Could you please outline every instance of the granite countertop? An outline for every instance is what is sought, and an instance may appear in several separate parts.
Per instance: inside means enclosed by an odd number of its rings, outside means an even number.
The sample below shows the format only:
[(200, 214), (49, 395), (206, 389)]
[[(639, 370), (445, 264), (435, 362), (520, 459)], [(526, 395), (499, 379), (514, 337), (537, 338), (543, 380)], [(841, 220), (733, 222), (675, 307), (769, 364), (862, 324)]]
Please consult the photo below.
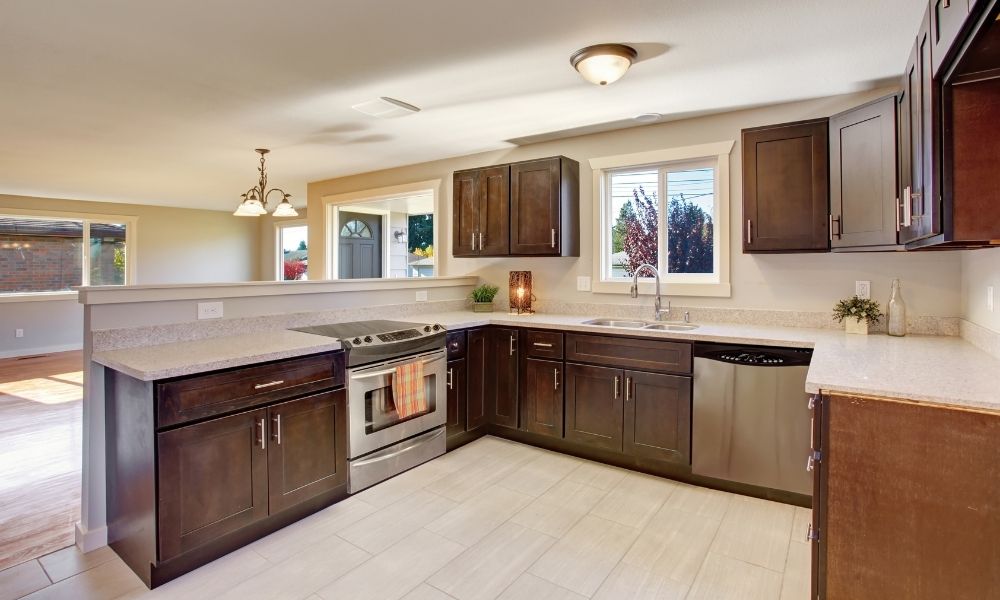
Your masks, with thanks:
[[(1000, 412), (1000, 360), (958, 337), (924, 336), (890, 337), (886, 335), (849, 335), (839, 330), (714, 323), (704, 323), (692, 331), (662, 331), (591, 326), (582, 323), (598, 316), (543, 314), (516, 316), (501, 312), (481, 313), (455, 311), (414, 316), (408, 320), (441, 324), (450, 329), (495, 325), (623, 335), (664, 339), (814, 348), (813, 357), (807, 376), (806, 393), (835, 392), (867, 395)], [(92, 360), (143, 380), (160, 379), (338, 349), (340, 344), (328, 338), (299, 332), (282, 330), (256, 334), (216, 338), (94, 353)]]

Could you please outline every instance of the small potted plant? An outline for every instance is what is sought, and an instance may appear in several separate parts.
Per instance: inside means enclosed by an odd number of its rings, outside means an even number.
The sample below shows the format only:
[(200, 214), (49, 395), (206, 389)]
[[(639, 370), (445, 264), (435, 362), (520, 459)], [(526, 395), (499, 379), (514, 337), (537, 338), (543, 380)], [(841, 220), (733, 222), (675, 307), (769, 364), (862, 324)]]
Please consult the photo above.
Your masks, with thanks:
[(845, 323), (847, 333), (868, 335), (869, 326), (877, 325), (883, 316), (878, 302), (871, 299), (864, 299), (856, 296), (839, 301), (834, 309), (834, 318), (839, 322)]
[(497, 286), (486, 284), (481, 284), (472, 290), (470, 296), (473, 302), (473, 308), (474, 312), (493, 312), (493, 301), (499, 290)]

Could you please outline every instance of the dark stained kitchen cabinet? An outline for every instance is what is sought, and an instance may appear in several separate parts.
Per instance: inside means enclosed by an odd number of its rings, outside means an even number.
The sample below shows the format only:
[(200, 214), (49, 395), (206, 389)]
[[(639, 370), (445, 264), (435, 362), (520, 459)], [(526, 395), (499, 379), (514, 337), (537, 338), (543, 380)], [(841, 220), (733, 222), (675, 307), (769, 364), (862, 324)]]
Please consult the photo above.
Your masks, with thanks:
[(500, 426), (511, 428), (518, 428), (518, 355), (519, 333), (517, 329), (491, 328), (489, 332), (489, 342), (485, 372), (486, 405), (490, 412), (490, 423)]
[(525, 256), (579, 256), (579, 163), (564, 157), (555, 157), (510, 164), (510, 254)]
[(466, 369), (466, 358), (447, 361), (447, 411), (446, 434), (449, 438), (466, 432), (467, 420), (468, 398)]
[(565, 369), (565, 440), (606, 450), (622, 452), (624, 404), (622, 387), (623, 383), (623, 371), (619, 369), (568, 363)]
[(831, 244), (832, 248), (870, 248), (895, 246), (897, 242), (897, 208), (896, 97), (890, 96), (833, 116), (830, 120), (830, 178)]
[(489, 352), (488, 334), (490, 330), (485, 328), (471, 330), (467, 331), (467, 398), (466, 431), (473, 431), (489, 423), (489, 410), (487, 404), (487, 395), (486, 376)]
[(509, 226), (510, 199), (509, 195), (510, 175), (509, 165), (491, 167), (457, 172), (453, 176), (453, 253), (455, 257), (470, 256), (508, 256), (510, 249)]
[(946, 61), (950, 56), (950, 52), (953, 48), (965, 23), (969, 20), (970, 6), (970, 0), (930, 0), (930, 34), (933, 75), (939, 76)]
[(524, 363), (524, 370), (522, 394), (524, 411), (522, 418), (522, 426), (526, 431), (558, 438), (563, 438), (564, 399), (563, 394), (563, 363), (549, 360), (527, 359)]
[(690, 465), (692, 380), (688, 377), (631, 371), (624, 371), (624, 425), (623, 448), (624, 453), (635, 457), (669, 461), (686, 465)]
[(820, 119), (742, 130), (743, 163), (743, 253), (764, 252), (820, 252), (829, 250), (828, 208), (829, 204), (828, 119)]

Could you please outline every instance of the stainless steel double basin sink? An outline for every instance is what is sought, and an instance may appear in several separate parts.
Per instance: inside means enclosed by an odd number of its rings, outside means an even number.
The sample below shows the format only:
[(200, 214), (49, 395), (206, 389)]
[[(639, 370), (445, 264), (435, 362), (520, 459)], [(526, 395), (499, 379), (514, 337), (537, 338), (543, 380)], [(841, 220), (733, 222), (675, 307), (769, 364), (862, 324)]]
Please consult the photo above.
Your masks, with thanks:
[(613, 328), (640, 329), (666, 331), (690, 331), (698, 328), (698, 325), (694, 324), (679, 322), (651, 322), (639, 320), (604, 318), (600, 318), (583, 322), (584, 325), (589, 325)]

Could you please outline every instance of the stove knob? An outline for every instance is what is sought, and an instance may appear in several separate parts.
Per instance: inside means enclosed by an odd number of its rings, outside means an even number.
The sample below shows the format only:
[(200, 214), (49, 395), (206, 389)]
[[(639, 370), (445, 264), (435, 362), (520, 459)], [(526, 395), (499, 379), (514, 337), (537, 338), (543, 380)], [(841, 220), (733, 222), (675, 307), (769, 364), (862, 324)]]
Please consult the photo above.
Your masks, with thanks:
[(360, 338), (356, 338), (353, 340), (353, 344), (358, 345), (359, 345), (363, 342), (362, 341)]
[(433, 330), (435, 331), (439, 331), (441, 328), (441, 326), (437, 324), (433, 325)]
[(371, 336), (367, 336), (363, 339), (366, 343), (370, 343), (373, 341)]
[(429, 332), (431, 331), (431, 327), (430, 326), (426, 326), (423, 328), (425, 332)]

